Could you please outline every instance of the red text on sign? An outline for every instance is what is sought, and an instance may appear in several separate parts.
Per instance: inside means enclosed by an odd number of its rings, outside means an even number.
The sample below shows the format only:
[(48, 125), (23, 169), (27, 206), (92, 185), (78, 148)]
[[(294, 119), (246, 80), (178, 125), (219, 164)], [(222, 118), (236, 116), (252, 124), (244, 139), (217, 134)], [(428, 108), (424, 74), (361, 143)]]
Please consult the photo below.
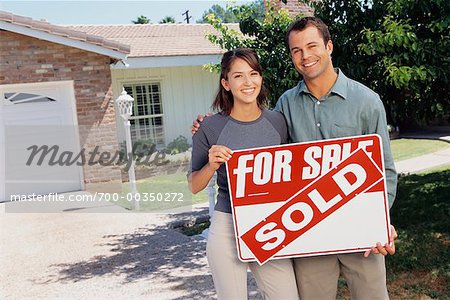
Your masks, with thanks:
[(297, 193), (276, 211), (241, 236), (241, 238), (252, 252), (259, 263), (263, 263), (273, 256), (286, 246), (348, 202), (383, 178), (382, 174), (364, 150), (359, 149), (336, 167)]

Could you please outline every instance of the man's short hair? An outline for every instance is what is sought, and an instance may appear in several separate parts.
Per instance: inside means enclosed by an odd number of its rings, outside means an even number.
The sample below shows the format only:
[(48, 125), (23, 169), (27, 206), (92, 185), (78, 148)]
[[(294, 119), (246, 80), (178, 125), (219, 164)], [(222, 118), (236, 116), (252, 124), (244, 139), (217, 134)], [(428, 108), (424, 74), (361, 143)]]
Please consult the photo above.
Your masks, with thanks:
[(325, 46), (331, 38), (330, 31), (329, 33), (328, 27), (322, 20), (316, 17), (303, 17), (305, 18), (298, 19), (292, 22), (291, 24), (286, 31), (285, 40), (287, 46), (289, 49), (289, 36), (291, 32), (296, 31), (302, 31), (308, 27), (313, 26), (317, 28), (321, 34), (324, 41)]

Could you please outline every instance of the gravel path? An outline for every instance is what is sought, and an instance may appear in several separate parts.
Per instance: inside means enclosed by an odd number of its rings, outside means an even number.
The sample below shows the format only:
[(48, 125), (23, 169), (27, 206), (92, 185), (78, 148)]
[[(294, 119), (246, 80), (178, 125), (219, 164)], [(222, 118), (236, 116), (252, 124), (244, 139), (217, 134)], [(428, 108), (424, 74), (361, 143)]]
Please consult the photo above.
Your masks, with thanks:
[[(51, 213), (43, 214), (5, 213), (5, 204), (0, 204), (0, 232), (1, 236), (0, 267), (0, 298), (5, 299), (204, 299), (215, 298), (213, 283), (207, 265), (205, 250), (206, 241), (199, 237), (188, 237), (169, 227), (171, 223), (190, 216), (207, 214), (207, 208), (198, 208), (192, 213), (168, 214), (120, 213)], [(254, 280), (249, 276), (250, 299), (260, 299), (255, 287)]]

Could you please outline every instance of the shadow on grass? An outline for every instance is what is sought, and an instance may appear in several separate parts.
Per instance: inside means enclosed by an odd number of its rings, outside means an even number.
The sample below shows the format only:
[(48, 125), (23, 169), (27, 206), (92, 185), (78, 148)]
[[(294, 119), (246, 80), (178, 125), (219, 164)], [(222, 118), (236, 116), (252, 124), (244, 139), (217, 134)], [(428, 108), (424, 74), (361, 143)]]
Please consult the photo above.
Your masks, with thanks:
[(391, 210), (391, 218), (393, 223), (400, 229), (408, 229), (432, 231), (449, 234), (450, 228), (450, 169), (439, 172), (405, 176), (400, 177), (398, 187), (397, 197)]
[(404, 176), (399, 179), (397, 198), (391, 210), (391, 221), (398, 230), (399, 237), (396, 244), (397, 250), (395, 255), (386, 259), (389, 272), (393, 275), (406, 272), (424, 278), (425, 286), (420, 287), (422, 292), (431, 297), (450, 294), (450, 172), (450, 168), (442, 171), (433, 173)]

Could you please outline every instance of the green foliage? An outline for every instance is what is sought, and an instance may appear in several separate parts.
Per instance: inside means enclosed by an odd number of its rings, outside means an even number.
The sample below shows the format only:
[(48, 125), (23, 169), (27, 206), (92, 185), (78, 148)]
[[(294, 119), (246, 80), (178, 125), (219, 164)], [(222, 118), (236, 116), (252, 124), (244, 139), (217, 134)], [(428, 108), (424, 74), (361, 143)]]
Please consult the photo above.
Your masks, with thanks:
[[(209, 23), (208, 20), (210, 15), (214, 15), (215, 18), (219, 20), (223, 23), (237, 23), (239, 20), (239, 16), (235, 14), (235, 12), (232, 7), (233, 6), (228, 5), (224, 8), (218, 4), (214, 4), (209, 10), (205, 11), (201, 19), (196, 21), (199, 23)], [(256, 19), (263, 19), (265, 12), (264, 4), (263, 0), (256, 0), (250, 4), (244, 5), (250, 8), (253, 12), (253, 17)]]
[(450, 59), (448, 55), (450, 48), (449, 30), (450, 22), (450, 2), (438, 0), (424, 1), (396, 0), (387, 4), (387, 14), (384, 18), (380, 28), (362, 30), (366, 40), (359, 48), (366, 53), (378, 59), (378, 67), (384, 76), (384, 86), (388, 86), (394, 89), (396, 96), (400, 99), (391, 102), (397, 111), (397, 117), (403, 121), (414, 120), (423, 123), (437, 117), (442, 117), (449, 113), (450, 105), (450, 93), (448, 87), (450, 83)]
[(186, 152), (189, 148), (191, 146), (189, 146), (187, 138), (181, 135), (179, 136), (167, 145), (166, 152), (166, 153), (171, 154), (176, 154)]
[[(334, 65), (342, 69), (348, 76), (365, 84), (376, 91), (383, 101), (387, 112), (388, 123), (398, 125), (402, 128), (425, 124), (432, 120), (450, 118), (450, 97), (449, 82), (450, 59), (448, 55), (450, 51), (450, 1), (442, 0), (321, 0), (323, 1), (304, 1), (315, 8), (315, 15), (321, 18), (329, 27), (334, 44), (333, 59)], [(254, 18), (252, 8), (244, 5), (227, 8), (237, 17), (241, 31), (245, 36), (226, 27), (221, 19), (211, 14), (205, 19), (218, 30), (219, 35), (209, 35), (210, 41), (227, 50), (238, 47), (251, 47), (256, 49), (260, 57), (265, 72), (264, 77), (266, 85), (272, 93), (271, 100), (272, 105), (284, 91), (296, 85), (299, 76), (291, 64), (288, 51), (284, 44), (284, 33), (291, 20), (286, 14), (279, 14), (271, 7), (263, 19)], [(217, 70), (217, 66), (209, 66), (210, 69)]]
[(197, 223), (196, 224), (189, 226), (184, 226), (180, 228), (181, 232), (186, 235), (188, 236), (192, 236), (200, 234), (206, 229), (210, 227), (210, 221), (205, 221), (207, 222)]
[(196, 23), (207, 23), (208, 17), (211, 15), (213, 15), (222, 22), (227, 23), (235, 23), (238, 21), (236, 16), (234, 15), (232, 11), (227, 8), (223, 8), (222, 6), (218, 4), (214, 4), (208, 11), (205, 11), (201, 19), (196, 21), (198, 22)]
[(167, 16), (163, 18), (159, 23), (161, 24), (172, 23), (176, 23), (175, 19), (173, 19), (175, 18), (171, 16)]
[[(289, 53), (284, 41), (285, 32), (292, 20), (285, 11), (277, 12), (274, 7), (268, 7), (268, 11), (263, 19), (254, 19), (254, 9), (250, 6), (243, 5), (241, 6), (235, 6), (230, 8), (239, 19), (240, 32), (229, 28), (225, 25), (217, 18), (210, 15), (208, 21), (219, 33), (218, 35), (214, 34), (209, 34), (208, 39), (213, 43), (220, 46), (223, 49), (230, 50), (239, 47), (246, 47), (255, 49), (259, 55), (261, 64), (264, 71), (264, 80), (265, 86), (270, 90), (270, 106), (273, 106), (284, 91), (295, 86), (299, 79), (299, 75), (293, 67), (291, 61)], [(209, 69), (220, 70), (218, 66), (213, 67), (211, 65)]]
[[(138, 140), (133, 142), (132, 147), (132, 151), (133, 157), (136, 161), (137, 160), (144, 158), (152, 153), (156, 150), (156, 145), (152, 139), (141, 139), (143, 140)], [(124, 140), (119, 146), (119, 157), (122, 161), (127, 159), (127, 154), (126, 143)]]
[(333, 54), (334, 64), (339, 67), (352, 78), (361, 81), (379, 93), (384, 102), (390, 123), (399, 124), (403, 127), (412, 124), (424, 124), (431, 120), (450, 116), (449, 70), (450, 66), (449, 51), (450, 2), (443, 0), (360, 0), (356, 1), (336, 0), (322, 0), (309, 3), (316, 9), (316, 16), (320, 17), (329, 26), (335, 46)]
[(141, 16), (137, 17), (137, 20), (133, 20), (132, 23), (137, 24), (148, 24), (150, 23), (150, 19), (149, 19), (145, 16), (143, 15), (139, 15)]

